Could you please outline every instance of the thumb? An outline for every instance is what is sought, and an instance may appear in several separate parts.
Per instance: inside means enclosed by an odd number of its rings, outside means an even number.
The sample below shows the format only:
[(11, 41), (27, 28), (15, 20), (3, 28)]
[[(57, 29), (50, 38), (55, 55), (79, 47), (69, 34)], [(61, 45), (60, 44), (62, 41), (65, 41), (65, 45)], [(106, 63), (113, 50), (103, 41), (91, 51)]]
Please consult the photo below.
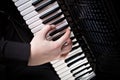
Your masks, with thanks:
[(42, 38), (46, 38), (46, 36), (48, 33), (50, 31), (55, 28), (55, 25), (48, 25), (44, 26), (45, 27), (41, 30), (42, 34), (40, 34), (44, 37)]

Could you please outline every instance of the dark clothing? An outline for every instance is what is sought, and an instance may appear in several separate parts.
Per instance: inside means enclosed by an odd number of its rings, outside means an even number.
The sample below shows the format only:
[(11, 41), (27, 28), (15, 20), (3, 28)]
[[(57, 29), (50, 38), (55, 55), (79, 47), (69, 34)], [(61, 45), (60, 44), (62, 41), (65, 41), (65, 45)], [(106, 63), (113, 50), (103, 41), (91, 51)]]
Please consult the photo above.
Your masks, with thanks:
[(28, 67), (27, 65), (30, 53), (30, 46), (29, 42), (30, 42), (33, 36), (33, 35), (28, 27), (25, 23), (25, 22), (22, 17), (17, 10), (17, 9), (14, 5), (11, 0), (3, 0), (0, 4), (0, 80), (5, 80), (9, 79), (14, 80), (23, 80), (27, 79), (32, 80), (57, 80), (59, 79), (57, 75), (55, 73), (51, 65), (51, 64), (48, 63), (43, 65), (31, 67)]

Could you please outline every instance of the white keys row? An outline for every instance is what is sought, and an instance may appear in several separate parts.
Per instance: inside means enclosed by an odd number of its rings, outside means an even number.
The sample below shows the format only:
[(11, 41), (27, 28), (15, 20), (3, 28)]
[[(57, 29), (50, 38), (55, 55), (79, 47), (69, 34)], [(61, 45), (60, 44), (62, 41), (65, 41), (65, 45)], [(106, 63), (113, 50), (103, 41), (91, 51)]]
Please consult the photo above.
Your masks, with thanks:
[[(51, 63), (54, 63), (54, 67), (57, 67), (63, 63), (64, 63), (64, 60), (58, 60), (54, 62)], [(71, 53), (71, 55), (69, 57), (73, 55), (78, 52), (79, 52), (80, 47), (79, 49), (78, 47), (78, 49), (76, 49), (70, 52), (68, 55)], [(68, 58), (67, 56), (66, 60)]]
[(45, 8), (45, 9), (40, 10), (42, 11), (36, 12), (35, 10), (31, 12), (23, 17), (25, 21), (26, 20), (27, 20), (37, 15), (38, 14), (39, 14), (43, 15), (44, 13), (43, 12), (47, 10), (49, 10), (49, 8), (54, 6), (59, 4), (56, 2), (54, 2), (54, 3), (46, 7)]
[(18, 7), (25, 3), (29, 1), (30, 0), (17, 0), (15, 3), (16, 6)]
[(46, 10), (37, 15), (26, 21), (26, 22), (28, 25), (34, 22), (36, 22), (34, 21), (41, 19), (39, 17), (44, 14), (47, 13), (52, 10), (58, 7), (60, 5), (53, 5), (53, 6)]
[[(45, 26), (44, 24), (41, 24), (31, 29), (32, 33), (34, 33), (34, 34), (40, 30)], [(60, 22), (63, 23), (63, 24), (60, 25), (57, 25), (57, 27), (61, 27), (65, 25), (68, 24), (66, 21)], [(28, 27), (30, 27), (28, 26)], [(63, 22), (64, 22), (64, 23)]]

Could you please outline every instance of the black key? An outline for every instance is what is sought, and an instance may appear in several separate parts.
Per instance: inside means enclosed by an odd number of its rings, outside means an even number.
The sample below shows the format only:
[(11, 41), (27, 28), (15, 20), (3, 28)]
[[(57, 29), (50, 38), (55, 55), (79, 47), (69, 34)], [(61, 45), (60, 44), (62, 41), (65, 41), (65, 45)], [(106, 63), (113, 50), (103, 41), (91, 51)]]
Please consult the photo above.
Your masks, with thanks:
[(69, 67), (75, 63), (85, 58), (85, 57), (86, 56), (82, 57), (72, 62), (67, 65)]
[(49, 18), (42, 22), (44, 24), (46, 24), (56, 18), (62, 15), (62, 12), (59, 13)]
[(66, 63), (79, 56), (83, 53), (81, 52), (78, 53), (70, 57), (65, 60)]
[(85, 70), (91, 68), (89, 67), (91, 66), (87, 67), (73, 74), (73, 76), (74, 76)]
[(44, 0), (37, 0), (33, 2), (32, 5), (34, 6), (38, 4)]
[(74, 45), (79, 42), (75, 41), (71, 43), (73, 44), (71, 45)]
[(42, 9), (56, 1), (57, 0), (52, 0), (36, 8), (35, 10), (38, 11), (42, 10)]
[(81, 46), (76, 46), (71, 49), (74, 50), (80, 47)]
[(62, 31), (68, 27), (70, 25), (66, 25), (58, 29), (56, 29), (49, 34), (51, 36), (55, 35), (57, 33)]
[(52, 38), (53, 41), (55, 41), (64, 35), (64, 33), (61, 34)]
[(76, 38), (72, 36), (70, 39), (72, 40)]
[(71, 70), (71, 73), (73, 73), (73, 71), (74, 71), (79, 68), (83, 66), (83, 65), (87, 65), (89, 63), (87, 62), (83, 64), (78, 66), (75, 68)]
[(55, 25), (63, 21), (65, 18), (64, 17), (52, 23), (53, 24)]
[(41, 16), (39, 17), (42, 19), (46, 17), (60, 9), (58, 6), (57, 8), (53, 9), (53, 10), (45, 14), (44, 14)]

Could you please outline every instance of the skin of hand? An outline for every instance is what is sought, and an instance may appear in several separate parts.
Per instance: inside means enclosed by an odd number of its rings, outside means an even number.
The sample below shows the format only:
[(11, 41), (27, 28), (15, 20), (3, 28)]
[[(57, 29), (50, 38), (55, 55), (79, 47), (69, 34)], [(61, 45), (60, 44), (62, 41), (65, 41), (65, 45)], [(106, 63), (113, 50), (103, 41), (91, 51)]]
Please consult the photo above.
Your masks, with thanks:
[[(49, 32), (54, 29), (55, 29), (55, 26), (53, 25), (46, 25), (45, 27), (38, 32), (37, 33), (33, 38), (31, 42), (30, 41), (31, 47), (31, 52), (30, 57), (28, 62), (28, 66), (32, 66), (39, 65), (49, 62), (53, 60), (62, 58), (66, 57), (69, 52), (71, 51), (72, 47), (72, 42), (70, 38), (70, 30), (68, 29), (65, 30), (65, 34), (57, 40), (55, 41), (49, 40), (48, 41), (46, 37)], [(64, 44), (66, 43), (67, 45)]]

